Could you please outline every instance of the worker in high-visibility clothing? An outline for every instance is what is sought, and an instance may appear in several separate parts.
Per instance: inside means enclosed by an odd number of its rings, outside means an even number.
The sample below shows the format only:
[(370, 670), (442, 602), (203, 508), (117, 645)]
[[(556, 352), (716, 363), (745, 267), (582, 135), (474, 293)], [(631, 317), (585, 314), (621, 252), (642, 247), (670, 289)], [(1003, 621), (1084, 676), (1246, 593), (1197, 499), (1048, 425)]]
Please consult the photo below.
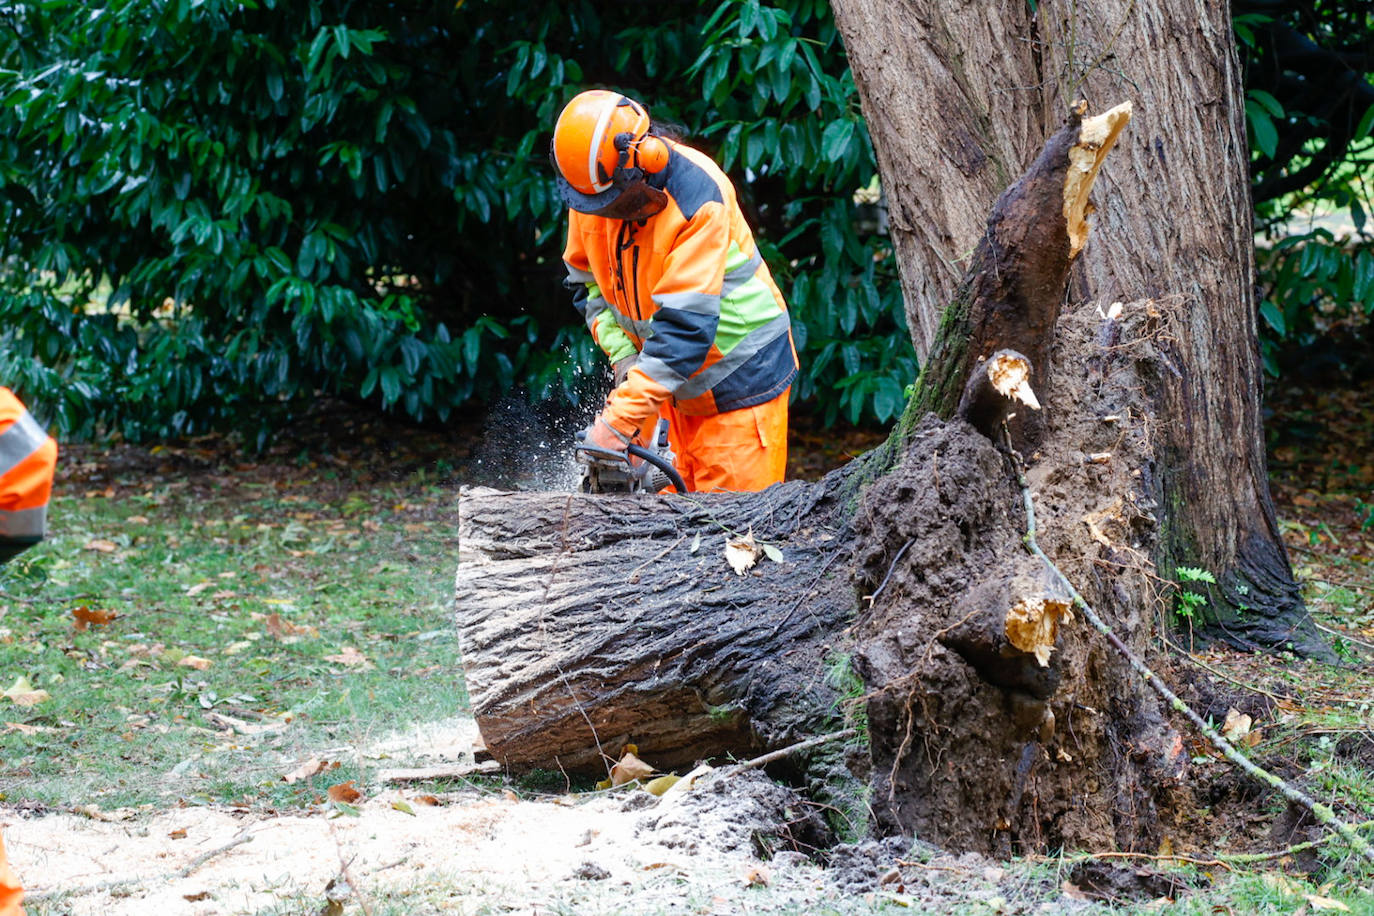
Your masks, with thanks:
[(648, 442), (659, 415), (667, 419), (677, 468), (690, 491), (758, 490), (783, 479), (786, 467), (788, 394), (798, 366), (786, 304), (759, 252), (728, 178), (711, 159), (655, 126), (643, 105), (615, 91), (589, 90), (574, 97), (561, 112), (555, 127), (551, 153), (560, 194), (569, 208), (569, 230), (564, 259), (578, 310), (615, 369), (616, 386), (585, 436), (588, 444), (621, 452), (635, 441)]
[[(0, 564), (40, 541), (46, 532), (46, 516), (57, 455), (57, 446), (14, 394), (7, 388), (0, 387)], [(22, 916), (22, 888), (9, 863), (2, 836), (0, 838), (0, 916)]]

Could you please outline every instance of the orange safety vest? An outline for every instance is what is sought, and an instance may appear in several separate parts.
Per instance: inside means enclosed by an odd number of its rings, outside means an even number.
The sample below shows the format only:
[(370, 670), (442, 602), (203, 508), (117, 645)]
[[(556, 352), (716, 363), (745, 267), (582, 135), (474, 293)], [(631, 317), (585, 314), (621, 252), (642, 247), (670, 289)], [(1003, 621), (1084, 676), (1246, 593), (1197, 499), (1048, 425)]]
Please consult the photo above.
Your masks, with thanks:
[(636, 366), (609, 398), (603, 418), (629, 436), (669, 405), (685, 416), (709, 416), (766, 403), (788, 389), (798, 369), (786, 304), (754, 242), (729, 180), (709, 156), (682, 144), (670, 142), (669, 163), (660, 179), (669, 201), (662, 211), (641, 221), (621, 221), (570, 210), (568, 240), (564, 254), (569, 284), (579, 289), (575, 302), (596, 339), (613, 363), (638, 353)]
[(46, 517), (57, 456), (57, 446), (9, 388), (0, 387), (0, 563), (41, 540), (46, 532)]

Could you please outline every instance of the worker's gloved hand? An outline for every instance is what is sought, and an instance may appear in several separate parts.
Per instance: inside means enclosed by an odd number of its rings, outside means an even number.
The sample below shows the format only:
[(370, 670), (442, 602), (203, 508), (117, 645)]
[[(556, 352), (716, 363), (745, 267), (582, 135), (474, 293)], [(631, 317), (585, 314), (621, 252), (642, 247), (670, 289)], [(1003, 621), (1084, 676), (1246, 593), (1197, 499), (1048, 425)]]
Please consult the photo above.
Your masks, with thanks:
[(619, 452), (623, 453), (632, 442), (632, 438), (621, 433), (602, 417), (598, 416), (586, 430), (578, 437), (582, 445), (610, 452)]
[(624, 382), (630, 370), (637, 364), (638, 355), (637, 353), (615, 362), (612, 367), (615, 387), (619, 387)]

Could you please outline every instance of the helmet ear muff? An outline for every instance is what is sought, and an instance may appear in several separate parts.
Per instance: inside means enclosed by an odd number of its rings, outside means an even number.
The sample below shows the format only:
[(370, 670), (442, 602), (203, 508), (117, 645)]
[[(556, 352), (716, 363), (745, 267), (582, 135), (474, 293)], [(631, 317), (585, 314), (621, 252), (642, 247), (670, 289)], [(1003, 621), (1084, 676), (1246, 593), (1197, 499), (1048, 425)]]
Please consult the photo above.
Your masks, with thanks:
[(656, 174), (661, 172), (667, 167), (669, 159), (669, 150), (667, 144), (660, 138), (647, 133), (636, 145), (636, 156), (638, 165), (646, 174)]
[(660, 138), (647, 133), (642, 136), (636, 141), (631, 133), (623, 132), (615, 137), (613, 141), (615, 147), (620, 153), (621, 168), (627, 165), (640, 169), (644, 174), (656, 174), (662, 172), (667, 166), (669, 158), (669, 151), (666, 143)]

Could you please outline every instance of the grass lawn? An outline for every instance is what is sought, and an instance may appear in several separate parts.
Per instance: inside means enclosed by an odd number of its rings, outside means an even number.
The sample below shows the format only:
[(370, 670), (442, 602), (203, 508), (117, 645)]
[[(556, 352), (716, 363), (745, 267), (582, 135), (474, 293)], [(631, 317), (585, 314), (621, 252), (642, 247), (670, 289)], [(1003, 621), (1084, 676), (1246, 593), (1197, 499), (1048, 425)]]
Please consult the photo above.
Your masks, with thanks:
[(450, 615), (452, 571), (456, 562), (456, 488), (436, 484), (432, 471), (404, 474), (351, 465), (348, 456), (304, 451), (250, 464), (220, 441), (203, 448), (120, 450), (107, 456), (89, 448), (66, 449), (50, 516), (51, 538), (0, 571), (0, 680), (12, 699), (0, 702), (0, 790), (9, 804), (100, 807), (210, 802), (283, 807), (312, 803), (319, 793), (309, 780), (286, 782), (282, 777), (312, 757), (338, 764), (329, 781), (365, 780), (388, 736), (462, 715), (467, 709)]

